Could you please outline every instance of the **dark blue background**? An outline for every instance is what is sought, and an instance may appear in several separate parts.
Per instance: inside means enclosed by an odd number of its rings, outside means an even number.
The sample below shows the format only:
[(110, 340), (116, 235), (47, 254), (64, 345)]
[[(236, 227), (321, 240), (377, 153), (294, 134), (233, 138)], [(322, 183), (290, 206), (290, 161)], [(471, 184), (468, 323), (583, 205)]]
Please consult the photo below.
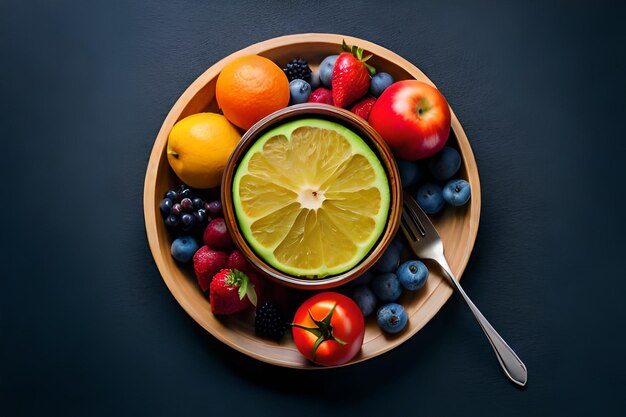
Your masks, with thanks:
[[(624, 192), (625, 8), (617, 2), (525, 2), (301, 1), (1, 1), (0, 6), (0, 119), (3, 196), (0, 296), (0, 413), (7, 416), (216, 415), (443, 415), (545, 416), (618, 415), (626, 405), (624, 351), (624, 223), (621, 203)], [(530, 384), (522, 391), (506, 381), (486, 341), (465, 305), (455, 295), (426, 327), (399, 348), (364, 364), (320, 372), (305, 372), (273, 367), (253, 360), (221, 344), (189, 318), (164, 285), (149, 251), (143, 222), (142, 189), (149, 153), (164, 117), (183, 90), (209, 66), (237, 49), (275, 36), (304, 32), (343, 33), (363, 38), (393, 50), (421, 68), (445, 94), (470, 139), (479, 168), (483, 198), (480, 228), (474, 251), (462, 281), (466, 291), (527, 364)]]

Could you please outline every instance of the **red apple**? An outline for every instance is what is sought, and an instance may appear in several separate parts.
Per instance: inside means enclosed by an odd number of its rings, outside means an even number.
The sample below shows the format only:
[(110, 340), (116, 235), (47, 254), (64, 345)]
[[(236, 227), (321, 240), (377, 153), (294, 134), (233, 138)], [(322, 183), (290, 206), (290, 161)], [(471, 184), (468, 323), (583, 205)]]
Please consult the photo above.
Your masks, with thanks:
[(447, 101), (440, 91), (433, 86), (417, 80), (402, 80), (394, 83), (386, 89), (377, 100), (372, 109), (368, 120), (371, 126), (379, 133), (389, 146), (396, 157), (405, 160), (412, 161), (427, 157), (436, 153), (444, 147), (450, 133), (451, 114)]

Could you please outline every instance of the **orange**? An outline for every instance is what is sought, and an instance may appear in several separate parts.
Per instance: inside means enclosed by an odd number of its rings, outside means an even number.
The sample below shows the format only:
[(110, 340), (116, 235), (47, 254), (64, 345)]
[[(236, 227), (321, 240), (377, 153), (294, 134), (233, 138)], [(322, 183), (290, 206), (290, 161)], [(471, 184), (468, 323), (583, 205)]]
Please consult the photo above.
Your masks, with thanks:
[(269, 59), (256, 55), (247, 55), (235, 59), (226, 64), (220, 73), (217, 79), (215, 96), (219, 107), (228, 120), (242, 129), (248, 129), (255, 123), (267, 115), (288, 105), (290, 96), (288, 79), (280, 67)]
[(167, 156), (169, 164), (179, 178), (186, 184), (195, 188), (212, 188), (220, 185), (223, 172), (229, 157), (241, 138), (239, 131), (222, 115), (216, 113), (207, 112), (190, 115), (178, 121), (172, 128), (168, 137), (167, 150)]

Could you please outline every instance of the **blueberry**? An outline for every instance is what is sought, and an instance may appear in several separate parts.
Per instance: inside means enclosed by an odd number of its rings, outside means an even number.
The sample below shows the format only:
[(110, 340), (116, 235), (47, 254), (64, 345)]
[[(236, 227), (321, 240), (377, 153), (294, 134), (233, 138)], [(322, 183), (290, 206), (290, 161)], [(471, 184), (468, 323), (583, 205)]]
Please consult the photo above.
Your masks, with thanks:
[(402, 286), (408, 290), (413, 291), (417, 290), (423, 287), (427, 280), (429, 272), (425, 264), (418, 260), (410, 260), (401, 264), (396, 272), (396, 274)]
[(466, 180), (460, 179), (453, 179), (446, 184), (443, 189), (443, 197), (446, 202), (454, 206), (461, 206), (465, 204), (469, 201), (471, 194), (471, 189), (470, 185)]
[(167, 226), (173, 228), (177, 226), (179, 223), (179, 216), (172, 214), (170, 214), (165, 220), (166, 227)]
[(177, 195), (176, 191), (170, 190), (165, 193), (164, 198), (168, 198), (172, 200), (173, 201), (176, 199)]
[(188, 231), (192, 229), (195, 224), (196, 219), (194, 215), (190, 213), (183, 213), (180, 217), (181, 229), (184, 231)]
[(457, 173), (461, 165), (461, 157), (458, 151), (451, 147), (445, 146), (439, 152), (431, 157), (428, 161), (428, 166), (431, 173), (437, 180), (444, 181), (451, 178)]
[(205, 204), (205, 209), (207, 210), (211, 217), (220, 217), (222, 214), (222, 205), (220, 200), (216, 200), (206, 203)]
[(359, 307), (364, 317), (370, 315), (375, 309), (377, 304), (377, 300), (375, 295), (371, 289), (366, 285), (359, 285), (352, 293), (352, 297)]
[(185, 197), (187, 198), (183, 198), (180, 203), (181, 206), (184, 211), (189, 211), (193, 209), (193, 201), (191, 198)]
[(399, 169), (400, 177), (403, 188), (407, 188), (413, 185), (418, 182), (421, 177), (418, 164), (414, 162), (402, 160), (396, 160)]
[(377, 312), (377, 322), (382, 330), (388, 333), (398, 333), (406, 327), (408, 320), (408, 315), (404, 307), (396, 303), (389, 303), (380, 307)]
[(160, 209), (161, 213), (165, 216), (169, 215), (173, 205), (173, 201), (169, 198), (164, 198), (160, 203)]
[(380, 300), (385, 302), (394, 301), (400, 298), (403, 288), (395, 273), (384, 273), (374, 277), (371, 283), (371, 287), (374, 293)]
[(368, 269), (360, 276), (348, 284), (351, 287), (355, 287), (368, 284), (372, 279), (374, 275), (374, 274), (371, 269)]
[(389, 245), (385, 251), (378, 260), (373, 266), (374, 269), (380, 272), (391, 272), (395, 271), (399, 264), (400, 260), (400, 250), (397, 246)]
[(194, 238), (189, 236), (184, 236), (178, 238), (174, 240), (171, 246), (171, 254), (173, 258), (180, 262), (185, 263), (189, 262), (192, 258), (195, 253), (199, 248), (198, 244)]
[(406, 244), (405, 236), (402, 232), (398, 232), (394, 238), (391, 243), (391, 245), (396, 247), (398, 250), (400, 254), (404, 251)]
[(180, 203), (174, 203), (170, 211), (172, 213), (170, 214), (179, 215), (183, 212), (183, 209)]
[(417, 202), (423, 210), (425, 212), (428, 214), (434, 214), (440, 211), (444, 207), (445, 203), (443, 197), (442, 188), (436, 184), (428, 183), (419, 187), (416, 197)]
[(375, 97), (379, 97), (385, 89), (395, 82), (393, 78), (389, 73), (384, 72), (380, 72), (372, 76), (370, 86), (370, 94)]
[(193, 208), (195, 209), (199, 209), (203, 207), (204, 203), (204, 202), (201, 198), (197, 197), (192, 200), (193, 202)]
[(306, 102), (311, 92), (311, 85), (307, 82), (301, 79), (295, 79), (289, 83), (290, 95), (290, 104), (298, 104)]
[(196, 221), (196, 223), (200, 225), (208, 223), (208, 215), (205, 209), (203, 208), (199, 208), (192, 213), (194, 214)]
[(181, 200), (184, 198), (192, 198), (193, 194), (191, 190), (187, 187), (183, 185), (178, 193), (178, 195)]
[(319, 67), (319, 77), (322, 85), (328, 88), (332, 88), (332, 74), (334, 67), (336, 61), (339, 55), (332, 55), (326, 57), (321, 63)]
[(319, 71), (312, 71), (311, 76), (309, 83), (311, 87), (312, 91), (316, 89), (320, 86), (320, 80)]

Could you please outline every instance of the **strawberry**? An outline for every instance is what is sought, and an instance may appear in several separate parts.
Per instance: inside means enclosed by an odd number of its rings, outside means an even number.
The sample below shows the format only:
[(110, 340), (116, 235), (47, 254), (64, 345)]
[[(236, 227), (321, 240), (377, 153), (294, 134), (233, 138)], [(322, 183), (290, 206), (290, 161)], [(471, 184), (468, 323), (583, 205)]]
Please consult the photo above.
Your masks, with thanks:
[(203, 292), (206, 292), (209, 288), (212, 277), (220, 270), (227, 267), (229, 255), (226, 252), (216, 251), (205, 245), (196, 251), (193, 257), (193, 263), (195, 275), (199, 285)]
[(209, 222), (204, 231), (203, 236), (203, 240), (205, 244), (214, 249), (226, 249), (232, 247), (232, 241), (227, 230), (224, 218), (214, 218)]
[(320, 87), (311, 92), (307, 101), (307, 102), (320, 103), (326, 104), (333, 105), (333, 98), (331, 90), (323, 87)]
[(340, 54), (335, 63), (332, 75), (332, 93), (334, 105), (338, 107), (345, 108), (363, 96), (368, 92), (370, 85), (371, 75), (375, 74), (375, 69), (365, 62), (373, 56), (371, 54), (363, 58), (363, 49), (355, 46), (350, 47), (343, 41), (342, 48), (345, 52)]
[(214, 314), (233, 314), (244, 310), (257, 304), (256, 292), (253, 284), (246, 274), (236, 269), (221, 269), (213, 278), (210, 285), (210, 299), (211, 309)]
[(368, 120), (371, 110), (373, 106), (376, 101), (376, 99), (372, 97), (366, 97), (357, 102), (350, 110), (352, 112), (366, 120)]
[(245, 273), (249, 273), (249, 265), (247, 260), (243, 254), (237, 249), (234, 249), (229, 255), (227, 267), (231, 269), (236, 269)]

